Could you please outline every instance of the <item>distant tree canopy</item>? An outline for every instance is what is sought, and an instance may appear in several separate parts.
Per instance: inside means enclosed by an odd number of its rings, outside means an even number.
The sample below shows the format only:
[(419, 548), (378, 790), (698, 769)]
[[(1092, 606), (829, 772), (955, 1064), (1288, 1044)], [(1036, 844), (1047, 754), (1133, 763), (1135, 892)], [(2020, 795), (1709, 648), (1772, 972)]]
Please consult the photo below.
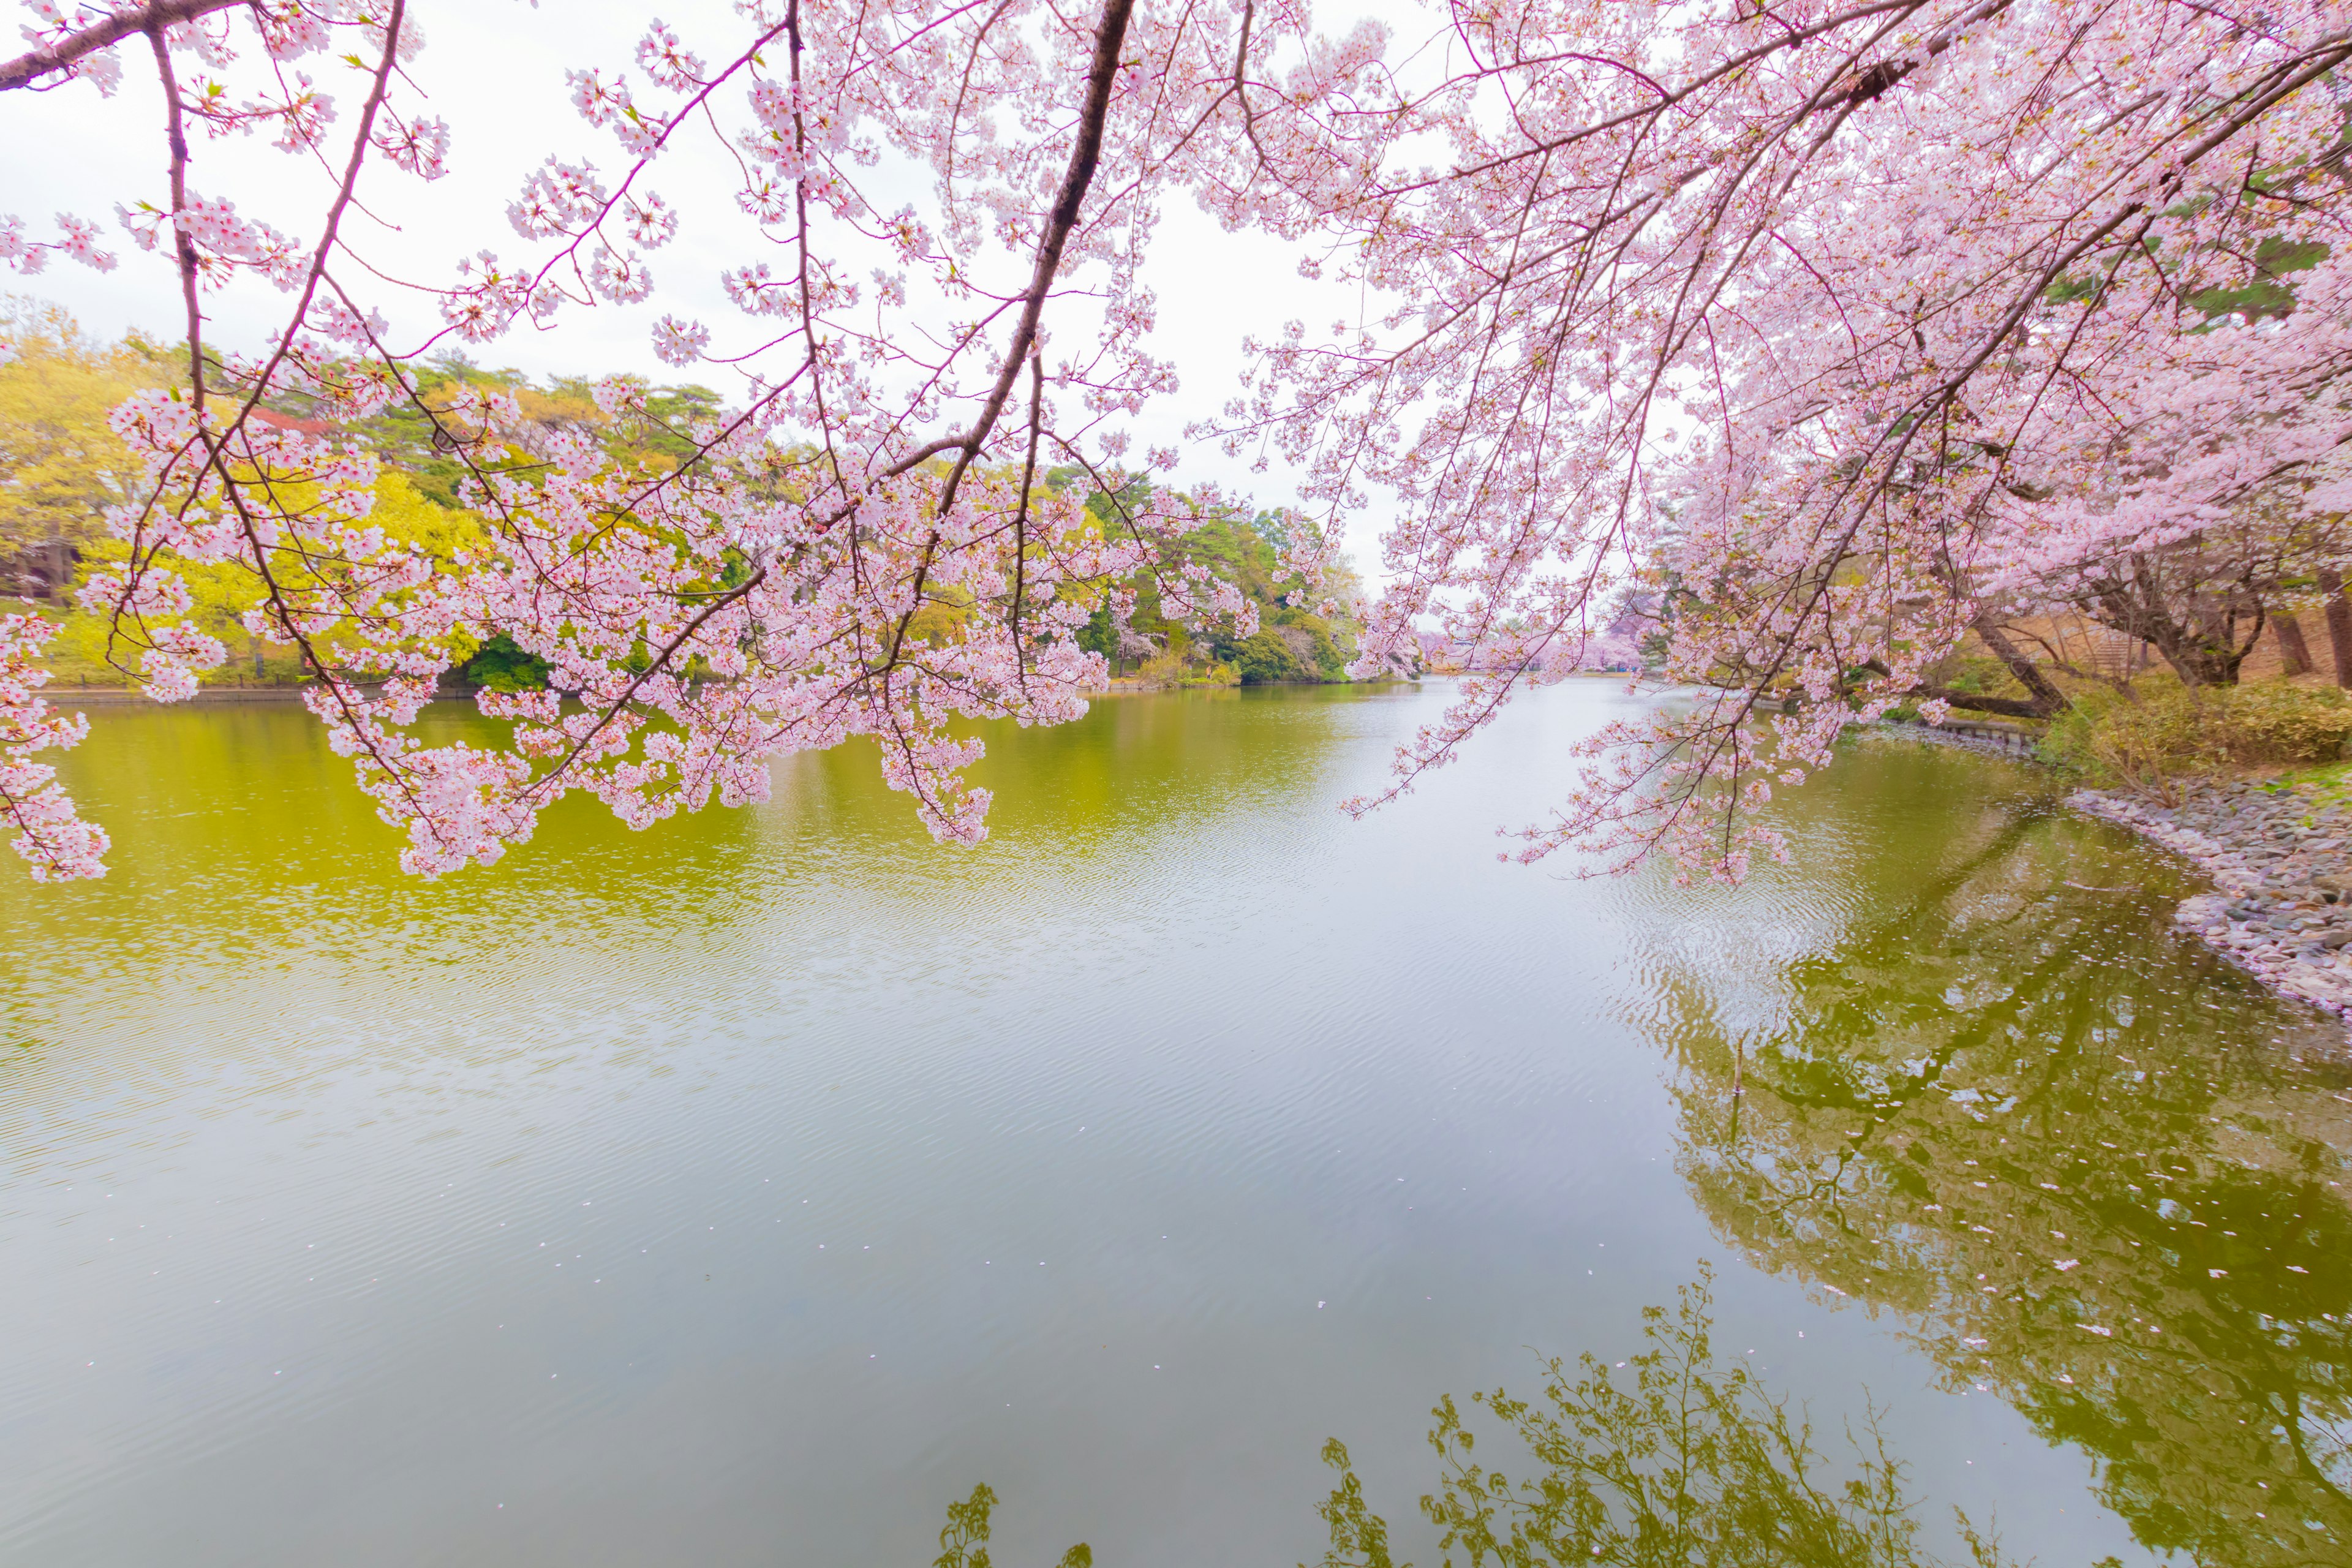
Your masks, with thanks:
[(503, 693), (545, 689), (551, 668), (546, 661), (526, 651), (502, 634), (483, 645), (466, 667), (466, 675), (475, 685)]
[(15, 342), (17, 357), (0, 366), (0, 582), (14, 591), (49, 595), (69, 585), (79, 549), (104, 533), (103, 509), (131, 500), (141, 479), (142, 467), (107, 423), (110, 411), (136, 390), (170, 384), (177, 366), (166, 352), (136, 334), (110, 346), (89, 337), (68, 313), (55, 306), (17, 297), (0, 297), (0, 338)]
[[(92, 574), (121, 563), (126, 546), (107, 533), (105, 510), (131, 499), (141, 471), (108, 416), (133, 390), (176, 385), (184, 367), (136, 331), (114, 345), (95, 341), (60, 307), (11, 299), (0, 317), (19, 357), (0, 368), (0, 573), (16, 592), (56, 604), (67, 623), (54, 654), (68, 680), (125, 681), (125, 657), (95, 618), (70, 606), (74, 589)], [(310, 398), (282, 395), (264, 405), (272, 419), (307, 431), (347, 434), (369, 447), (384, 463), (371, 521), (444, 560), (488, 541), (479, 515), (465, 504), (469, 463), (435, 437), (479, 394), (500, 395), (520, 410), (500, 471), (534, 485), (555, 436), (585, 437), (614, 462), (667, 474), (693, 457), (692, 428), (724, 415), (719, 394), (700, 384), (634, 385), (635, 399), (614, 413), (600, 403), (589, 375), (534, 379), (516, 368), (488, 369), (453, 351), (416, 366), (416, 395), (362, 420), (335, 422)], [(1132, 527), (1155, 495), (1202, 518), (1167, 552), (1171, 564), (1205, 566), (1255, 605), (1261, 628), (1249, 637), (1199, 636), (1165, 613), (1154, 573), (1142, 570), (1124, 584), (1128, 612), (1108, 593), (1075, 640), (1129, 671), (1154, 660), (1171, 676), (1254, 683), (1342, 680), (1354, 650), (1359, 585), (1343, 566), (1328, 574), (1335, 615), (1286, 603), (1275, 587), (1292, 522), (1286, 512), (1213, 501), (1201, 505), (1136, 478), (1112, 494), (1089, 493), (1085, 510), (1108, 538)], [(195, 625), (247, 650), (205, 679), (290, 684), (311, 674), (297, 655), (268, 649), (243, 626), (251, 584), (228, 569), (192, 563), (186, 572)], [(545, 660), (504, 635), (455, 647), (463, 681), (503, 694), (546, 689), (551, 668)], [(949, 603), (926, 604), (910, 626), (912, 639), (939, 646), (963, 635), (968, 616)], [(1071, 466), (1042, 475), (1042, 488), (1060, 494), (1089, 484), (1085, 469)], [(733, 560), (719, 585), (740, 581), (749, 563)]]
[[(1326, 570), (1326, 590), (1335, 614), (1323, 616), (1313, 607), (1289, 603), (1276, 586), (1282, 575), (1277, 552), (1290, 543), (1291, 517), (1283, 510), (1211, 503), (1199, 525), (1181, 536), (1167, 552), (1181, 564), (1202, 566), (1240, 591), (1258, 610), (1260, 630), (1244, 638), (1222, 635), (1200, 639), (1164, 613), (1151, 574), (1141, 573), (1129, 584), (1135, 605), (1122, 625), (1117, 605), (1106, 601), (1077, 635), (1080, 646), (1120, 666), (1164, 657), (1199, 666), (1228, 666), (1241, 684), (1344, 681), (1356, 647), (1361, 585), (1344, 563)], [(1152, 496), (1149, 483), (1137, 479), (1114, 494), (1092, 493), (1087, 510), (1111, 533), (1127, 525)], [(1047, 485), (1066, 489), (1081, 482), (1084, 471), (1067, 467), (1049, 472)]]
[(583, 375), (554, 376), (541, 384), (517, 369), (484, 369), (459, 352), (438, 354), (416, 367), (417, 399), (389, 405), (381, 414), (349, 426), (387, 462), (408, 471), (423, 493), (447, 508), (464, 504), (458, 489), (467, 471), (463, 463), (435, 439), (435, 416), (446, 416), (467, 391), (501, 393), (512, 398), (523, 416), (522, 427), (507, 433), (529, 452), (534, 433), (574, 432), (588, 435), (615, 461), (644, 463), (658, 471), (672, 471), (692, 456), (692, 444), (680, 431), (721, 413), (720, 395), (702, 385), (644, 386), (638, 404), (616, 415), (601, 408), (593, 394), (594, 378)]

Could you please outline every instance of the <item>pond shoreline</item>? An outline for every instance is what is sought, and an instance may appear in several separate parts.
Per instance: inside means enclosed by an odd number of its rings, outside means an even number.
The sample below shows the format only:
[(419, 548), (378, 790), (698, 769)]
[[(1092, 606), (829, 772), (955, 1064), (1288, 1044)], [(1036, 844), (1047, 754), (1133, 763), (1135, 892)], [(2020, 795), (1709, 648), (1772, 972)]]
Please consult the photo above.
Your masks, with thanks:
[[(2329, 798), (2309, 785), (2276, 786), (2240, 780), (2187, 786), (2179, 805), (2166, 806), (2087, 787), (2068, 793), (2063, 804), (2074, 810), (2116, 824), (2189, 861), (2217, 885), (2179, 902), (2174, 922), (2280, 994), (2352, 1022), (2352, 805)], [(1876, 732), (2022, 761), (2014, 750), (1919, 725), (1885, 724)]]
[[(141, 705), (190, 707), (261, 703), (299, 703), (316, 683), (264, 686), (201, 686), (194, 695), (172, 704), (158, 703), (142, 690), (130, 687), (77, 687), (53, 684), (40, 689), (39, 696), (59, 709)], [(1236, 691), (1244, 689), (1240, 683), (1153, 683), (1121, 678), (1104, 687), (1087, 689), (1084, 694), (1088, 700), (1111, 697), (1159, 694), (1181, 690)], [(1262, 686), (1389, 686), (1407, 683), (1402, 677), (1360, 681), (1288, 681), (1258, 683)], [(428, 700), (473, 702), (480, 689), (445, 681)], [(371, 684), (361, 689), (371, 695), (378, 689)]]
[(2076, 790), (2064, 800), (2070, 807), (2122, 826), (2188, 859), (2217, 883), (2217, 889), (2182, 900), (2173, 920), (2273, 989), (2343, 1018), (2352, 1018), (2352, 811), (2306, 786), (2268, 787), (2239, 781), (2193, 789), (2178, 806), (2163, 806), (2098, 791)]
[[(162, 703), (136, 688), (52, 686), (42, 687), (37, 694), (57, 709), (109, 708), (143, 704), (157, 707), (202, 707), (258, 703), (299, 703), (309, 686), (200, 687), (194, 694), (173, 703)], [(457, 695), (471, 696), (470, 690)]]

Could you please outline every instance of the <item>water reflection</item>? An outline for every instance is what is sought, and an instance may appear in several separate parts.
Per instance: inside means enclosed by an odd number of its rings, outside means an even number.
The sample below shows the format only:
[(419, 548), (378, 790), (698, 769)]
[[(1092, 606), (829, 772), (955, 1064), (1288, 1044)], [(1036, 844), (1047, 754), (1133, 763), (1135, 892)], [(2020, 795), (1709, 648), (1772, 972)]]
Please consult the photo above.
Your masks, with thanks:
[[(992, 1568), (989, 1547), (996, 1496), (991, 1488), (981, 1483), (964, 1501), (948, 1505), (948, 1522), (940, 1534), (940, 1552), (932, 1568)], [(1090, 1548), (1084, 1542), (1072, 1546), (1059, 1560), (1057, 1568), (1092, 1568), (1093, 1559)]]
[[(791, 762), (769, 809), (704, 814), (635, 836), (576, 801), (501, 866), (425, 887), (392, 871), (393, 844), (299, 710), (108, 713), (68, 762), (121, 847), (105, 883), (41, 890), (0, 881), (0, 1561), (110, 1564), (926, 1563), (946, 1550), (1040, 1568), (1080, 1537), (1121, 1568), (1313, 1560), (1323, 1550), (1318, 1444), (1336, 1431), (1375, 1490), (1409, 1500), (1429, 1474), (1419, 1415), (1442, 1392), (1516, 1384), (1527, 1347), (1623, 1346), (1701, 1255), (1721, 1259), (1719, 1339), (1822, 1422), (1822, 1493), (1864, 1474), (1839, 1433), (1874, 1389), (1928, 1547), (1950, 1558), (1953, 1504), (2055, 1565), (2135, 1553), (2091, 1494), (2087, 1452), (2145, 1537), (2161, 1505), (2189, 1510), (2208, 1562), (2259, 1561), (2212, 1522), (2272, 1507), (2246, 1380), (2285, 1367), (2305, 1449), (2320, 1454), (2339, 1273), (2257, 1224), (2264, 1211), (2336, 1226), (2344, 1105), (2295, 1054), (2320, 1036), (2166, 931), (2169, 899), (2127, 896), (2158, 862), (2105, 829), (2048, 816), (1993, 763), (1927, 752), (1864, 760), (1794, 799), (1802, 864), (1733, 896), (1552, 879), (1491, 860), (1491, 827), (1538, 814), (1616, 687), (1549, 690), (1396, 810), (1351, 825), (1330, 805), (1370, 785), (1443, 692), (1270, 691), (1124, 700), (1065, 730), (991, 732), (994, 837), (973, 853), (940, 852), (855, 750)], [(2084, 1419), (2084, 1448), (2042, 1447), (2074, 1431), (2035, 1397), (2099, 1388), (2135, 1306), (2208, 1392), (2174, 1415), (2162, 1361), (2135, 1366), (2133, 1391), (2189, 1458)], [(2060, 1127), (2100, 1169), (2034, 1175), (2074, 1194), (2110, 1173), (2183, 1206), (2168, 1231), (2105, 1229), (2000, 1173), (2023, 1124)], [(941, 1538), (940, 1505), (985, 1478), (1010, 1500), (984, 1540), (971, 1506)], [(2075, 1291), (2090, 1330), (2000, 1323)], [(2344, 1556), (2336, 1514), (2317, 1514), (2305, 1561)], [(2028, 1222), (2069, 1234), (2028, 1279)], [(2124, 1489), (2125, 1462), (2177, 1472)]]
[[(1683, 1174), (1717, 1232), (1759, 1265), (1906, 1320), (1953, 1387), (1998, 1392), (2045, 1435), (2096, 1457), (2101, 1493), (2145, 1545), (2214, 1564), (2340, 1563), (2352, 1543), (2352, 1217), (2347, 1204), (2346, 1070), (2325, 1025), (2266, 999), (2214, 961), (2185, 960), (2166, 923), (2174, 890), (2133, 893), (2134, 873), (2105, 830), (2048, 812), (1995, 765), (1959, 756), (1934, 768), (1987, 793), (1979, 831), (1939, 841), (1901, 832), (1899, 799), (1876, 830), (1816, 835), (1811, 876), (1844, 879), (1850, 919), (1809, 957), (1728, 980), (1685, 961), (1691, 930), (1660, 922), (1651, 950), (1677, 1077)], [(1853, 788), (1896, 787), (1919, 768), (1864, 752)]]
[[(1501, 1389), (1473, 1395), (1473, 1404), (1518, 1444), (1502, 1458), (1475, 1458), (1480, 1436), (1450, 1395), (1436, 1408), (1429, 1442), (1441, 1459), (1440, 1489), (1420, 1500), (1450, 1564), (1458, 1550), (1469, 1563), (1526, 1568), (1590, 1563), (1667, 1568), (1933, 1568), (1942, 1560), (1921, 1546), (1919, 1509), (1874, 1415), (1846, 1434), (1853, 1461), (1843, 1472), (1816, 1445), (1811, 1423), (1737, 1361), (1726, 1369), (1713, 1356), (1711, 1273), (1681, 1289), (1675, 1310), (1644, 1310), (1646, 1350), (1612, 1366), (1586, 1352), (1572, 1367), (1556, 1356), (1546, 1362), (1540, 1397), (1516, 1399)], [(1318, 1511), (1331, 1537), (1321, 1568), (1396, 1568), (1387, 1521), (1372, 1510), (1345, 1446), (1332, 1439), (1323, 1455), (1339, 1480)], [(2004, 1561), (1997, 1542), (1960, 1514), (1958, 1531), (1977, 1568), (1995, 1568)]]

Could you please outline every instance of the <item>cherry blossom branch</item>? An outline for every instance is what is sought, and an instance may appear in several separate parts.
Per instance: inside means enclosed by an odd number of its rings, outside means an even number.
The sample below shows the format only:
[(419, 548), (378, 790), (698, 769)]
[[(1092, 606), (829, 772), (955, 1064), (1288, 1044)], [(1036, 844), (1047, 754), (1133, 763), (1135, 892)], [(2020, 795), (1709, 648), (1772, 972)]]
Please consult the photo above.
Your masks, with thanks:
[(0, 92), (36, 86), (43, 78), (66, 71), (89, 56), (140, 33), (152, 33), (220, 11), (254, 5), (254, 0), (152, 0), (147, 4), (116, 11), (96, 23), (71, 32), (0, 65)]

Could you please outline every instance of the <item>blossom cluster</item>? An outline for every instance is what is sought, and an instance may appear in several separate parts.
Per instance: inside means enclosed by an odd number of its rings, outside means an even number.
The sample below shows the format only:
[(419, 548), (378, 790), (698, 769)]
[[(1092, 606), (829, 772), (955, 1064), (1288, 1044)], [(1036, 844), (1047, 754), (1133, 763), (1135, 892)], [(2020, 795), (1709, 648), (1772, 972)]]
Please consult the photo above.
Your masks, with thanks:
[[(567, 79), (583, 144), (550, 150), (506, 206), (520, 252), (479, 252), (393, 293), (344, 230), (363, 175), (433, 179), (447, 166), (447, 130), (412, 102), (417, 34), (403, 0), (153, 0), (118, 13), (36, 1), (35, 53), (0, 67), (0, 90), (118, 82), (114, 44), (151, 26), (175, 124), (269, 138), (331, 175), (314, 228), (294, 238), (243, 216), (173, 129), (167, 191), (121, 206), (121, 224), (195, 290), (266, 283), (293, 297), (281, 333), (247, 352), (208, 343), (191, 303), (187, 384), (121, 411), (148, 482), (109, 519), (125, 558), (85, 584), (122, 665), (162, 699), (185, 696), (220, 647), (184, 614), (173, 562), (231, 563), (251, 575), (250, 629), (299, 650), (317, 678), (310, 703), (426, 875), (498, 857), (563, 792), (586, 789), (632, 824), (764, 792), (768, 758), (866, 734), (934, 833), (968, 841), (984, 830), (963, 720), (1066, 721), (1102, 670), (1075, 630), (1144, 571), (1170, 612), (1246, 628), (1248, 602), (1165, 547), (1189, 520), (1154, 503), (1093, 515), (1074, 496), (1128, 494), (1127, 424), (1175, 380), (1147, 343), (1156, 310), (1143, 270), (1167, 199), (1292, 239), (1360, 317), (1260, 343), (1252, 383), (1203, 433), (1291, 458), (1312, 479), (1282, 557), (1294, 603), (1315, 602), (1341, 517), (1381, 489), (1399, 504), (1360, 672), (1410, 668), (1428, 635), (1472, 654), (1453, 706), (1401, 752), (1393, 793), (1442, 763), (1528, 683), (1651, 648), (1701, 700), (1598, 737), (1583, 781), (1516, 852), (1596, 847), (1616, 868), (1663, 847), (1691, 874), (1733, 878), (1781, 847), (1756, 812), (1828, 759), (1840, 731), (1906, 700), (1942, 711), (1927, 673), (1961, 638), (2037, 597), (2124, 594), (2133, 562), (2239, 531), (2311, 560), (2351, 565), (2352, 438), (2342, 0), (1824, 0), (1654, 7), (1597, 0), (1449, 0), (1433, 37), (1315, 34), (1303, 6), (1237, 0), (742, 2), (731, 21), (650, 25), (626, 61), (584, 63)], [(723, 415), (667, 426), (674, 465), (622, 464), (580, 431), (531, 429), (494, 395), (425, 390), (419, 357), (592, 310), (640, 308), (662, 363), (734, 383)], [(372, 458), (340, 430), (397, 403), (461, 466), (479, 546), (433, 555), (370, 522)], [(726, 168), (758, 238), (719, 267), (720, 311), (663, 309), (650, 258), (698, 222), (653, 186), (656, 165), (698, 148)], [(547, 665), (547, 690), (479, 699), (512, 732), (495, 749), (425, 745), (414, 722), (462, 650), (500, 637)], [(61, 218), (58, 241), (0, 222), (0, 262), (110, 261), (92, 226)], [(313, 53), (356, 66), (338, 102), (289, 64)], [(598, 388), (605, 416), (659, 422), (635, 388)], [(434, 304), (429, 329), (395, 340), (403, 300)]]
[[(980, 838), (989, 800), (963, 778), (982, 751), (961, 721), (1063, 722), (1106, 673), (1077, 631), (1140, 572), (1155, 574), (1169, 615), (1243, 636), (1256, 627), (1251, 602), (1171, 548), (1208, 513), (1152, 500), (1102, 520), (1080, 503), (1087, 492), (1152, 493), (1123, 466), (1119, 425), (1172, 378), (1141, 346), (1152, 312), (1136, 271), (1159, 197), (1259, 144), (1272, 154), (1317, 142), (1312, 99), (1345, 86), (1344, 69), (1260, 79), (1277, 51), (1308, 52), (1301, 18), (1234, 10), (1212, 20), (1114, 0), (1093, 16), (1028, 5), (984, 15), (936, 4), (745, 5), (737, 36), (698, 40), (655, 22), (626, 68), (587, 67), (571, 76), (573, 109), (611, 146), (547, 156), (506, 210), (524, 255), (475, 254), (436, 286), (439, 331), (397, 343), (372, 274), (337, 226), (368, 168), (429, 180), (446, 167), (446, 132), (405, 103), (415, 31), (403, 8), (283, 0), (255, 12), (197, 2), (198, 16), (169, 28), (167, 57), (203, 68), (165, 80), (184, 115), (220, 132), (276, 127), (289, 150), (345, 135), (355, 150), (314, 234), (298, 242), (244, 216), (228, 195), (188, 194), (189, 153), (174, 154), (172, 199), (124, 205), (123, 226), (196, 288), (260, 280), (297, 296), (283, 333), (259, 353), (204, 342), (192, 315), (190, 384), (127, 401), (114, 426), (144, 466), (142, 489), (107, 517), (122, 558), (86, 575), (79, 598), (111, 627), (108, 655), (160, 700), (187, 697), (225, 649), (194, 618), (178, 563), (230, 564), (251, 577), (250, 633), (298, 650), (315, 679), (305, 698), (425, 876), (498, 858), (564, 793), (587, 791), (635, 827), (708, 804), (762, 798), (770, 758), (866, 734), (881, 742), (884, 774), (942, 839)], [(642, 303), (655, 291), (647, 258), (691, 220), (646, 183), (653, 163), (689, 134), (709, 136), (743, 174), (737, 204), (765, 227), (764, 250), (723, 270), (736, 322), (658, 312), (652, 347), (666, 363), (745, 367), (726, 412), (664, 430), (689, 456), (663, 468), (617, 461), (585, 431), (534, 427), (498, 395), (423, 386), (415, 363), (442, 342), (481, 342), (564, 311)], [(458, 459), (477, 543), (431, 549), (372, 523), (375, 458), (342, 431), (396, 402), (429, 419), (436, 446)], [(510, 735), (498, 747), (426, 744), (415, 722), (467, 651), (500, 637), (545, 665), (545, 689), (477, 696)], [(371, 84), (359, 101), (332, 102), (281, 65), (320, 49), (348, 50)], [(932, 171), (930, 212), (879, 200), (886, 158)], [(658, 426), (641, 385), (614, 381), (595, 389), (604, 417)], [(236, 87), (239, 15), (262, 45), (252, 92)], [(1048, 360), (1048, 321), (1076, 312), (1096, 323)], [(101, 18), (57, 15), (43, 37), (68, 49)], [(47, 81), (93, 72), (94, 45)], [(927, 313), (946, 300), (962, 316), (942, 331)]]
[(26, 860), (37, 881), (102, 877), (109, 839), (103, 830), (81, 819), (49, 764), (33, 760), (41, 750), (72, 747), (87, 734), (87, 719), (56, 713), (39, 692), (49, 678), (38, 662), (39, 651), (55, 629), (36, 616), (0, 614), (0, 817), (15, 831), (13, 848)]
[(2252, 521), (2312, 543), (2344, 511), (2352, 448), (2343, 68), (2352, 56), (2343, 5), (2113, 0), (2066, 5), (1990, 0), (1641, 7), (1588, 0), (1449, 6), (1443, 33), (1412, 58), (1449, 62), (1397, 90), (1385, 127), (1396, 148), (1444, 147), (1443, 165), (1386, 158), (1325, 215), (1326, 273), (1386, 303), (1354, 327), (1260, 343), (1258, 379), (1213, 427), (1235, 445), (1270, 439), (1318, 474), (1318, 495), (1337, 505), (1370, 484), (1398, 496), (1404, 516), (1383, 542), (1389, 584), (1359, 668), (1391, 659), (1431, 623), (1476, 657), (1448, 715), (1402, 749), (1391, 794), (1447, 760), (1523, 686), (1591, 659), (1627, 588), (1649, 594), (1664, 677), (1706, 695), (1594, 739), (1592, 766), (1554, 818), (1520, 836), (1528, 858), (1576, 846), (1617, 868), (1663, 847), (1691, 874), (1735, 878), (1780, 843), (1754, 816), (1774, 790), (1828, 763), (1839, 731), (1928, 691), (1927, 672), (1967, 635), (2034, 603), (2112, 591), (2119, 566)]

